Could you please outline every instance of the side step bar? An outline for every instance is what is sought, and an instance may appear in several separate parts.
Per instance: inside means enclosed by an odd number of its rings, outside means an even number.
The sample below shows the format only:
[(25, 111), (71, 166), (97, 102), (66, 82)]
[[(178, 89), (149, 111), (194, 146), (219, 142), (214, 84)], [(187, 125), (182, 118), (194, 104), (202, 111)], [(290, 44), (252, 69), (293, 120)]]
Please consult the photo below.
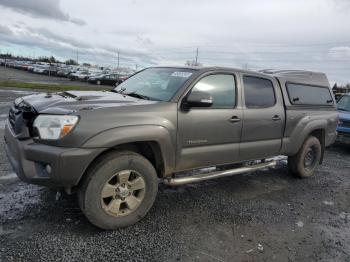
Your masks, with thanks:
[(276, 161), (271, 161), (269, 162), (265, 162), (257, 164), (228, 170), (196, 175), (186, 177), (174, 178), (170, 178), (164, 179), (164, 183), (167, 185), (174, 186), (178, 186), (191, 183), (194, 183), (211, 179), (224, 177), (234, 175), (245, 173), (253, 172), (262, 169), (270, 167), (275, 167), (276, 165)]

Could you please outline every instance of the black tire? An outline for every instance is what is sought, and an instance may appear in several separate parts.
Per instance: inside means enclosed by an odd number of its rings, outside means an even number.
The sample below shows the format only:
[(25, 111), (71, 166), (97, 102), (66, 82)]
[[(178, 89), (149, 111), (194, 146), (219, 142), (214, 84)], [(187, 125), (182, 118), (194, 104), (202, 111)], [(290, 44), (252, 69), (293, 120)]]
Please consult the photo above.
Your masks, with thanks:
[(315, 170), (318, 166), (320, 162), (322, 152), (322, 148), (319, 140), (315, 136), (311, 136), (306, 139), (304, 143), (296, 155), (288, 157), (288, 167), (291, 173), (301, 178), (307, 178), (313, 176), (315, 172)]
[(99, 80), (97, 80), (96, 84), (99, 85), (101, 85), (101, 81)]
[[(147, 213), (154, 203), (158, 190), (158, 180), (155, 168), (153, 166), (146, 158), (136, 153), (129, 151), (124, 151), (120, 152), (112, 152), (105, 155), (98, 159), (95, 163), (89, 170), (86, 175), (78, 190), (78, 197), (80, 208), (90, 222), (101, 229), (111, 230), (132, 225), (142, 219)], [(102, 190), (114, 175), (125, 170), (133, 170), (143, 179), (145, 187), (142, 196), (143, 198), (139, 205), (130, 213), (119, 217), (108, 214), (103, 207), (102, 198)]]

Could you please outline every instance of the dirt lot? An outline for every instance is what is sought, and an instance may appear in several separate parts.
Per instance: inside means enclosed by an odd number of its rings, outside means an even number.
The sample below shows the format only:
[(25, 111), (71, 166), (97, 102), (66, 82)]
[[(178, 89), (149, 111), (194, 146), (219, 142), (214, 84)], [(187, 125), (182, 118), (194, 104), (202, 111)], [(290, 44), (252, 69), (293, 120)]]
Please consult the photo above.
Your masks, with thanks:
[(0, 168), (0, 261), (85, 261), (89, 260), (100, 261), (112, 260), (119, 261), (253, 261), (350, 261), (350, 147), (334, 146), (327, 150), (324, 164), (319, 168), (315, 177), (308, 179), (297, 179), (287, 174), (285, 161), (281, 161), (277, 168), (258, 172), (220, 179), (198, 184), (179, 187), (174, 189), (161, 185), (155, 205), (144, 219), (134, 226), (116, 231), (101, 231), (92, 226), (84, 217), (76, 204), (75, 197), (57, 193), (45, 188), (26, 184), (15, 178), (9, 167), (3, 151), (3, 127), (10, 101), (27, 93), (0, 90)]

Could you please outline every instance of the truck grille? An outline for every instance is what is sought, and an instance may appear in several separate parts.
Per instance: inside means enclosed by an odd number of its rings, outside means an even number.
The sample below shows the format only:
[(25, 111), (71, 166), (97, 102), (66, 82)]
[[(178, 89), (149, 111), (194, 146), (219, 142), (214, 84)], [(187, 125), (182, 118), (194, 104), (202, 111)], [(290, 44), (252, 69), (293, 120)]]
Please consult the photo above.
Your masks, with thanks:
[(340, 126), (343, 127), (350, 128), (350, 121), (345, 120), (341, 120), (341, 122)]
[(28, 137), (29, 133), (28, 127), (31, 127), (33, 121), (35, 117), (36, 113), (34, 109), (23, 102), (17, 104), (16, 103), (10, 108), (8, 117), (9, 123), (12, 129), (16, 135), (22, 134)]

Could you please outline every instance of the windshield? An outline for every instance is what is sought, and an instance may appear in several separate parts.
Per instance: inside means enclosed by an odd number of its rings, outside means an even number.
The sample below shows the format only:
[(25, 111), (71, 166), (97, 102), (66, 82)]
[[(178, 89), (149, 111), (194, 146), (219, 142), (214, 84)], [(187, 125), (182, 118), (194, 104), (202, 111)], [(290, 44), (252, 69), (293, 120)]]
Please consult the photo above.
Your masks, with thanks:
[(195, 70), (188, 69), (174, 68), (150, 68), (142, 71), (129, 78), (119, 85), (114, 89), (119, 92), (123, 92), (125, 94), (136, 94), (142, 96), (147, 97), (151, 100), (168, 101), (171, 99), (182, 86), (194, 72)]
[(350, 113), (350, 96), (348, 95), (346, 95), (342, 97), (339, 101), (337, 105), (337, 108), (340, 110), (345, 111), (349, 111)]

